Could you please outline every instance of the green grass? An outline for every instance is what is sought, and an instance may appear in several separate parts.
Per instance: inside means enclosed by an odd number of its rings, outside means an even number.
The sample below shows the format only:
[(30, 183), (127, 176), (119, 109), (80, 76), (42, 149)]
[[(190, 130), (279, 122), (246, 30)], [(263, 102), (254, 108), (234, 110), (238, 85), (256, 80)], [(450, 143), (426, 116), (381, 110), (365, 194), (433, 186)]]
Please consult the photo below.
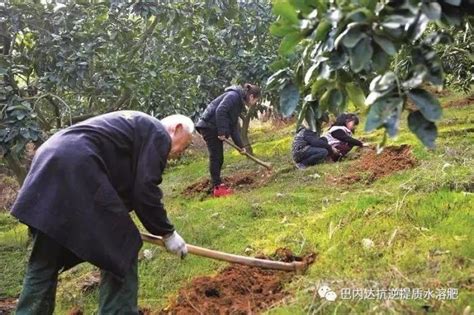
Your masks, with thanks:
[[(243, 255), (246, 248), (251, 248), (254, 254), (263, 253), (270, 254), (280, 247), (291, 248), (297, 255), (315, 251), (319, 257), (305, 274), (298, 275), (286, 287), (292, 297), (277, 308), (269, 310), (270, 314), (343, 313), (421, 313), (426, 310), (446, 314), (460, 314), (469, 305), (473, 307), (474, 295), (472, 284), (474, 272), (474, 197), (473, 193), (474, 171), (473, 104), (463, 108), (447, 108), (439, 125), (438, 147), (431, 151), (426, 150), (402, 122), (399, 137), (389, 140), (388, 145), (410, 144), (419, 163), (416, 168), (399, 172), (378, 180), (370, 185), (357, 184), (336, 186), (327, 182), (327, 176), (337, 176), (350, 168), (350, 161), (334, 164), (327, 164), (298, 171), (291, 165), (290, 148), (294, 125), (274, 129), (266, 123), (254, 127), (251, 134), (256, 155), (274, 164), (274, 173), (264, 186), (252, 189), (243, 189), (233, 196), (222, 199), (182, 197), (181, 192), (186, 186), (207, 176), (207, 155), (198, 150), (179, 163), (173, 163), (167, 171), (162, 186), (169, 215), (181, 235), (191, 244)], [(147, 244), (143, 247), (151, 249), (156, 256), (150, 261), (141, 261), (139, 267), (140, 281), (139, 304), (156, 310), (165, 307), (180, 288), (196, 276), (216, 273), (225, 263), (191, 256), (182, 261), (166, 253), (161, 249)], [(26, 257), (26, 230), (5, 214), (0, 214), (0, 267), (3, 271), (0, 277), (0, 296), (15, 296), (19, 293)], [(320, 283), (326, 283), (337, 292), (344, 288), (420, 288), (424, 289), (457, 288), (460, 296), (455, 300), (402, 300), (386, 302), (374, 300), (337, 300), (331, 304), (316, 297), (315, 291)], [(84, 263), (62, 275), (58, 295), (57, 313), (62, 314), (75, 305), (83, 307), (88, 315), (97, 309), (97, 289), (85, 295), (80, 292), (77, 283), (94, 268)], [(230, 175), (236, 172), (259, 170), (257, 166), (231, 150), (227, 150), (224, 175)], [(365, 134), (357, 133), (367, 141), (381, 141), (381, 131)], [(369, 249), (362, 245), (362, 239), (371, 239), (374, 245)]]

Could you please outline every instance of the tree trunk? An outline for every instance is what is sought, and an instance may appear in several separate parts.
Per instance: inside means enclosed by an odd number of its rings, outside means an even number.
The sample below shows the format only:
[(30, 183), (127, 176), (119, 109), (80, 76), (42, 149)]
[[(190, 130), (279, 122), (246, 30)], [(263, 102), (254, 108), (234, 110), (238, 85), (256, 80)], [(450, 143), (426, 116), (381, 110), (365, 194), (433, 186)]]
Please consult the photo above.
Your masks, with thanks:
[(27, 171), (25, 167), (18, 158), (17, 156), (12, 155), (12, 153), (7, 153), (4, 157), (7, 163), (8, 168), (13, 172), (20, 186), (22, 185), (27, 174)]
[(254, 108), (250, 108), (245, 114), (241, 116), (242, 122), (241, 130), (240, 130), (243, 143), (248, 153), (253, 154), (253, 150), (251, 146), (250, 141), (248, 137), (248, 134), (250, 122), (254, 114), (255, 110)]

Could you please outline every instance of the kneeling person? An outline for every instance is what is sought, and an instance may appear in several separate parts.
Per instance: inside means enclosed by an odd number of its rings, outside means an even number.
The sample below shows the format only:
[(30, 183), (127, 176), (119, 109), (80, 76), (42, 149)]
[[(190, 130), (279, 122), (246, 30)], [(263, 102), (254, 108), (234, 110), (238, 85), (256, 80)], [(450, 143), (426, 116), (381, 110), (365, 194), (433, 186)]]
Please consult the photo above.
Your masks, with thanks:
[(330, 146), (326, 140), (319, 137), (317, 133), (311, 130), (304, 127), (300, 127), (297, 132), (292, 145), (292, 153), (293, 159), (296, 164), (297, 168), (301, 169), (324, 162), (327, 156), (331, 153), (337, 154), (337, 149)]

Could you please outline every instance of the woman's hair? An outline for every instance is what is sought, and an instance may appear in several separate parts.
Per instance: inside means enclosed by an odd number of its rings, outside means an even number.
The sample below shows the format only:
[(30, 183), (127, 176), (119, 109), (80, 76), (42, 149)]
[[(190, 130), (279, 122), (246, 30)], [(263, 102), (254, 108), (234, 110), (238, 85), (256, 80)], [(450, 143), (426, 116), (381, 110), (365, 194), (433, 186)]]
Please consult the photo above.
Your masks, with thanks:
[(337, 117), (335, 122), (334, 122), (333, 126), (346, 126), (346, 123), (350, 121), (354, 121), (355, 125), (358, 125), (359, 123), (359, 119), (357, 115), (352, 113), (345, 113), (341, 114)]
[(243, 86), (243, 88), (245, 92), (246, 98), (250, 95), (252, 95), (256, 98), (260, 98), (261, 96), (261, 88), (256, 85), (251, 84), (249, 83), (245, 83)]

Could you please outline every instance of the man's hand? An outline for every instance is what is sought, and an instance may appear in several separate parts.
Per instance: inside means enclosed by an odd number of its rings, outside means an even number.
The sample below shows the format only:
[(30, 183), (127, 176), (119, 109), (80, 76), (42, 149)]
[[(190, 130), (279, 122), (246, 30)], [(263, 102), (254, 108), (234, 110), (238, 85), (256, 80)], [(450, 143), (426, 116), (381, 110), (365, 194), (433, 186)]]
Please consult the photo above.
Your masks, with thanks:
[(228, 138), (227, 136), (223, 135), (219, 135), (218, 138), (219, 140), (223, 141)]
[(187, 247), (185, 242), (183, 238), (175, 231), (168, 237), (163, 237), (163, 240), (168, 251), (173, 253), (183, 258), (185, 257), (188, 251), (187, 252)]
[(245, 147), (240, 149), (240, 153), (243, 155), (246, 155), (248, 153), (246, 148)]
[(339, 155), (340, 153), (340, 152), (336, 147), (332, 147), (332, 151), (334, 155)]
[(367, 143), (365, 142), (361, 145), (364, 147), (369, 147), (370, 145), (370, 143)]

